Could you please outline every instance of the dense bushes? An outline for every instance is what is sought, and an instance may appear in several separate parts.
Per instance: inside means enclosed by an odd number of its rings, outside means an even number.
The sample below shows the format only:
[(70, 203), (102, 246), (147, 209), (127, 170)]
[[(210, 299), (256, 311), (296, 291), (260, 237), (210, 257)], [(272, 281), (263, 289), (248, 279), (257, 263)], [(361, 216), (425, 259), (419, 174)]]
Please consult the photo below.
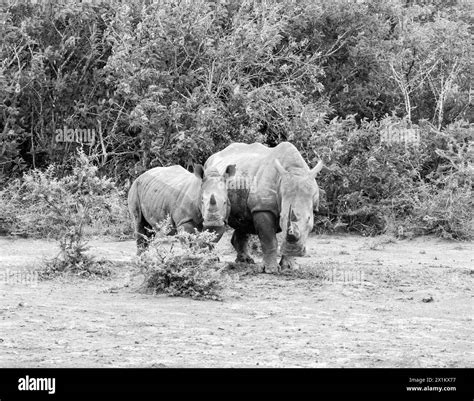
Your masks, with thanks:
[[(321, 227), (343, 227), (373, 234), (394, 226), (405, 232), (418, 232), (409, 226), (421, 226), (423, 232), (447, 233), (456, 237), (464, 237), (470, 221), (469, 202), (472, 158), (463, 146), (472, 136), (470, 97), (468, 3), (459, 1), (419, 5), (412, 2), (280, 1), (227, 0), (223, 2), (163, 0), (152, 4), (148, 1), (76, 3), (47, 7), (19, 3), (0, 10), (0, 51), (4, 61), (0, 67), (0, 184), (33, 168), (45, 169), (52, 163), (67, 165), (77, 144), (73, 142), (59, 143), (55, 140), (58, 128), (95, 129), (95, 142), (84, 146), (88, 155), (99, 155), (95, 162), (100, 172), (123, 184), (152, 166), (201, 162), (233, 141), (276, 144), (286, 139), (296, 144), (311, 165), (320, 156), (331, 168), (321, 175), (321, 186), (327, 193), (325, 214), (318, 215)], [(393, 123), (420, 130), (421, 140), (418, 146), (380, 143), (380, 134)], [(452, 208), (462, 207), (463, 219), (455, 223), (441, 207), (446, 199), (457, 199)], [(457, 178), (460, 187), (456, 189), (448, 184)]]
[(472, 146), (473, 126), (462, 122), (454, 123), (441, 132), (428, 124), (410, 125), (419, 132), (419, 142), (383, 142), (381, 136), (388, 127), (398, 127), (406, 131), (406, 120), (390, 117), (377, 122), (363, 121), (358, 127), (352, 116), (342, 120), (333, 120), (320, 132), (315, 133), (311, 139), (309, 148), (318, 150), (318, 156), (325, 160), (328, 168), (320, 177), (319, 183), (326, 193), (326, 207), (318, 217), (319, 225), (325, 228), (343, 227), (367, 234), (375, 234), (388, 230), (403, 236), (435, 233), (454, 238), (467, 239), (473, 237), (473, 203), (472, 196), (473, 174), (473, 159)]
[(124, 200), (124, 194), (118, 191), (114, 182), (110, 179), (98, 176), (97, 167), (93, 165), (91, 158), (87, 157), (82, 151), (78, 151), (70, 171), (65, 171), (56, 165), (50, 165), (45, 171), (37, 170), (32, 170), (24, 174), (23, 178), (11, 181), (7, 186), (0, 191), (0, 213), (6, 230), (18, 235), (49, 237), (56, 239), (62, 238), (66, 230), (70, 235), (82, 237), (86, 234), (111, 234), (118, 235), (131, 230)]
[(129, 5), (122, 2), (70, 3), (52, 7), (18, 4), (1, 11), (0, 40), (3, 63), (0, 69), (0, 140), (0, 172), (4, 177), (27, 167), (45, 167), (52, 162), (62, 163), (75, 145), (55, 143), (56, 130), (64, 127), (96, 129), (97, 133), (91, 152), (100, 154), (100, 168), (121, 182), (152, 165), (186, 164), (192, 161), (202, 162), (212, 153), (232, 141), (258, 141), (275, 144), (283, 140), (302, 140), (322, 127), (328, 118), (353, 115), (358, 124), (364, 119), (379, 120), (394, 111), (399, 117), (407, 116), (409, 124), (427, 118), (439, 128), (460, 118), (469, 119), (469, 35), (464, 2), (426, 6), (376, 2), (254, 1), (244, 0), (183, 2), (163, 0), (152, 4), (138, 1)]
[(219, 263), (219, 258), (210, 243), (216, 235), (207, 231), (192, 233), (181, 232), (170, 238), (166, 233), (170, 231), (170, 223), (169, 219), (158, 226), (153, 239), (148, 243), (148, 249), (139, 256), (137, 263), (145, 278), (142, 286), (143, 290), (155, 293), (165, 293), (171, 296), (184, 296), (199, 299), (206, 299), (221, 300), (221, 293), (229, 278), (223, 272), (224, 267)]
[(86, 254), (87, 247), (86, 230), (95, 224), (108, 221), (109, 225), (121, 226), (121, 221), (129, 225), (121, 194), (117, 192), (114, 181), (106, 178), (102, 178), (97, 175), (97, 168), (85, 154), (80, 151), (70, 172), (63, 172), (55, 165), (51, 165), (44, 171), (32, 170), (24, 174), (23, 178), (15, 180), (0, 192), (0, 216), (6, 231), (18, 234), (49, 237), (59, 240), (60, 252), (59, 258), (48, 264), (48, 270), (59, 271), (69, 270), (92, 273), (96, 267), (91, 256)]

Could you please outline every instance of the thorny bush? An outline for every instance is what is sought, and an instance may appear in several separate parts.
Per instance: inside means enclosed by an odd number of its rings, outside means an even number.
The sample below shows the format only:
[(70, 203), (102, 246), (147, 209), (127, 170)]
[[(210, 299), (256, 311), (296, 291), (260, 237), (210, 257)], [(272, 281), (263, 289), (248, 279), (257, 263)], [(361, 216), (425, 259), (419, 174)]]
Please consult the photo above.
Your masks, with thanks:
[(0, 192), (0, 217), (10, 233), (24, 235), (45, 236), (58, 240), (60, 248), (60, 256), (48, 264), (48, 270), (61, 271), (69, 270), (95, 272), (95, 264), (91, 256), (85, 254), (88, 248), (85, 229), (94, 222), (115, 219), (120, 217), (118, 211), (122, 214), (122, 197), (111, 179), (98, 176), (97, 167), (93, 165), (91, 160), (83, 151), (79, 149), (70, 174), (62, 174), (59, 168), (53, 164), (44, 171), (32, 170), (24, 174), (22, 178), (11, 182), (5, 189)]
[(173, 236), (166, 235), (170, 230), (170, 223), (169, 218), (157, 226), (153, 239), (149, 241), (148, 248), (137, 258), (137, 264), (145, 277), (142, 287), (143, 290), (155, 293), (163, 293), (174, 296), (190, 297), (196, 299), (203, 299), (222, 300), (221, 291), (226, 287), (229, 277), (223, 273), (224, 267), (219, 263), (219, 259), (211, 243), (215, 238), (215, 234), (207, 231), (191, 233), (180, 232)]

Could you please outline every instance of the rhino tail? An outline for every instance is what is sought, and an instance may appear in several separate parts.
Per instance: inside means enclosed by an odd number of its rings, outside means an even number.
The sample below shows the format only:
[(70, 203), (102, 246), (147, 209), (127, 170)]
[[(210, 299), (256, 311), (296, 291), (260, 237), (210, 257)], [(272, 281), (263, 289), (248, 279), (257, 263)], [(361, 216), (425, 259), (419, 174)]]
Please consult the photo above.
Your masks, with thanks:
[(128, 207), (130, 215), (134, 220), (136, 220), (141, 212), (139, 199), (138, 194), (138, 182), (136, 179), (131, 186), (128, 193)]
[(128, 201), (129, 207), (129, 212), (131, 216), (132, 220), (133, 228), (137, 233), (143, 232), (144, 228), (148, 223), (146, 222), (142, 212), (142, 202), (140, 196), (140, 183), (137, 179), (132, 185), (129, 191)]
[(142, 212), (142, 203), (140, 197), (140, 184), (137, 179), (132, 185), (129, 192), (128, 199), (129, 212), (132, 218), (132, 224), (134, 232), (136, 237), (137, 243), (137, 253), (138, 255), (147, 247), (150, 236), (151, 230), (151, 226), (145, 219)]

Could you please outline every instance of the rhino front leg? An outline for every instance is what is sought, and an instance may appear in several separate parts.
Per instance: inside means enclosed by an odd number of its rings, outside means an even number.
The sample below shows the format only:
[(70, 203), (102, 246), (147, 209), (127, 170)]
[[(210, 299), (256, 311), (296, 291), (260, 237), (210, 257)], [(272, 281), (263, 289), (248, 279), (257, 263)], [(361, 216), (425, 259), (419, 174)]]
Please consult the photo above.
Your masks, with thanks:
[[(177, 229), (178, 233), (182, 232), (186, 232), (191, 234), (195, 234), (196, 230), (200, 231), (196, 224), (192, 222), (186, 222), (177, 227)], [(195, 244), (202, 248), (208, 247), (210, 250), (214, 249), (215, 245), (214, 243), (200, 242), (196, 244)], [(191, 247), (194, 244), (190, 244)]]
[(144, 252), (147, 248), (152, 235), (151, 226), (145, 219), (141, 213), (136, 219), (136, 232), (137, 252), (137, 256)]
[(278, 244), (276, 234), (277, 228), (276, 219), (273, 213), (269, 212), (255, 212), (253, 216), (254, 225), (261, 243), (263, 255), (263, 268), (265, 273), (276, 273), (280, 271), (280, 267), (277, 261), (277, 252)]
[(182, 224), (177, 227), (177, 232), (183, 232), (183, 231), (194, 235), (196, 226), (194, 223), (190, 222), (187, 222)]
[(282, 255), (281, 259), (279, 264), (280, 264), (281, 269), (292, 269), (296, 270), (297, 268), (297, 264), (295, 258), (291, 256), (283, 255)]
[(231, 241), (232, 244), (237, 253), (236, 262), (241, 262), (245, 263), (254, 264), (254, 260), (250, 256), (248, 250), (248, 244), (249, 234), (243, 231), (236, 229), (233, 234)]
[(217, 243), (221, 238), (225, 232), (225, 226), (213, 226), (209, 227), (204, 227), (204, 230), (206, 230), (215, 234), (216, 236), (214, 242), (216, 242)]

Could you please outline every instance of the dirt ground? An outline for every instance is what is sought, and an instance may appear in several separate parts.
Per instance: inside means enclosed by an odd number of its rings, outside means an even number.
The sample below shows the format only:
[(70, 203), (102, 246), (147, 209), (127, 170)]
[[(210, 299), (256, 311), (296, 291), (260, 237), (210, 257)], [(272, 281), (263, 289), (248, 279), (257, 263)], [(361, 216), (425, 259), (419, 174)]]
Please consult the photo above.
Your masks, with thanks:
[[(43, 258), (57, 254), (57, 245), (50, 241), (0, 237), (0, 367), (421, 367), (473, 367), (473, 303), (474, 257), (472, 243), (459, 243), (430, 238), (390, 242), (384, 237), (369, 238), (341, 235), (334, 236), (316, 235), (307, 240), (308, 257), (299, 258), (301, 271), (319, 274), (279, 275), (232, 273), (233, 280), (222, 302), (148, 295), (135, 291), (140, 278), (132, 263), (135, 252), (135, 242), (98, 239), (92, 241), (94, 255), (121, 263), (110, 279), (59, 279), (29, 283), (22, 279), (39, 267)], [(218, 246), (225, 262), (234, 258), (227, 233)]]

